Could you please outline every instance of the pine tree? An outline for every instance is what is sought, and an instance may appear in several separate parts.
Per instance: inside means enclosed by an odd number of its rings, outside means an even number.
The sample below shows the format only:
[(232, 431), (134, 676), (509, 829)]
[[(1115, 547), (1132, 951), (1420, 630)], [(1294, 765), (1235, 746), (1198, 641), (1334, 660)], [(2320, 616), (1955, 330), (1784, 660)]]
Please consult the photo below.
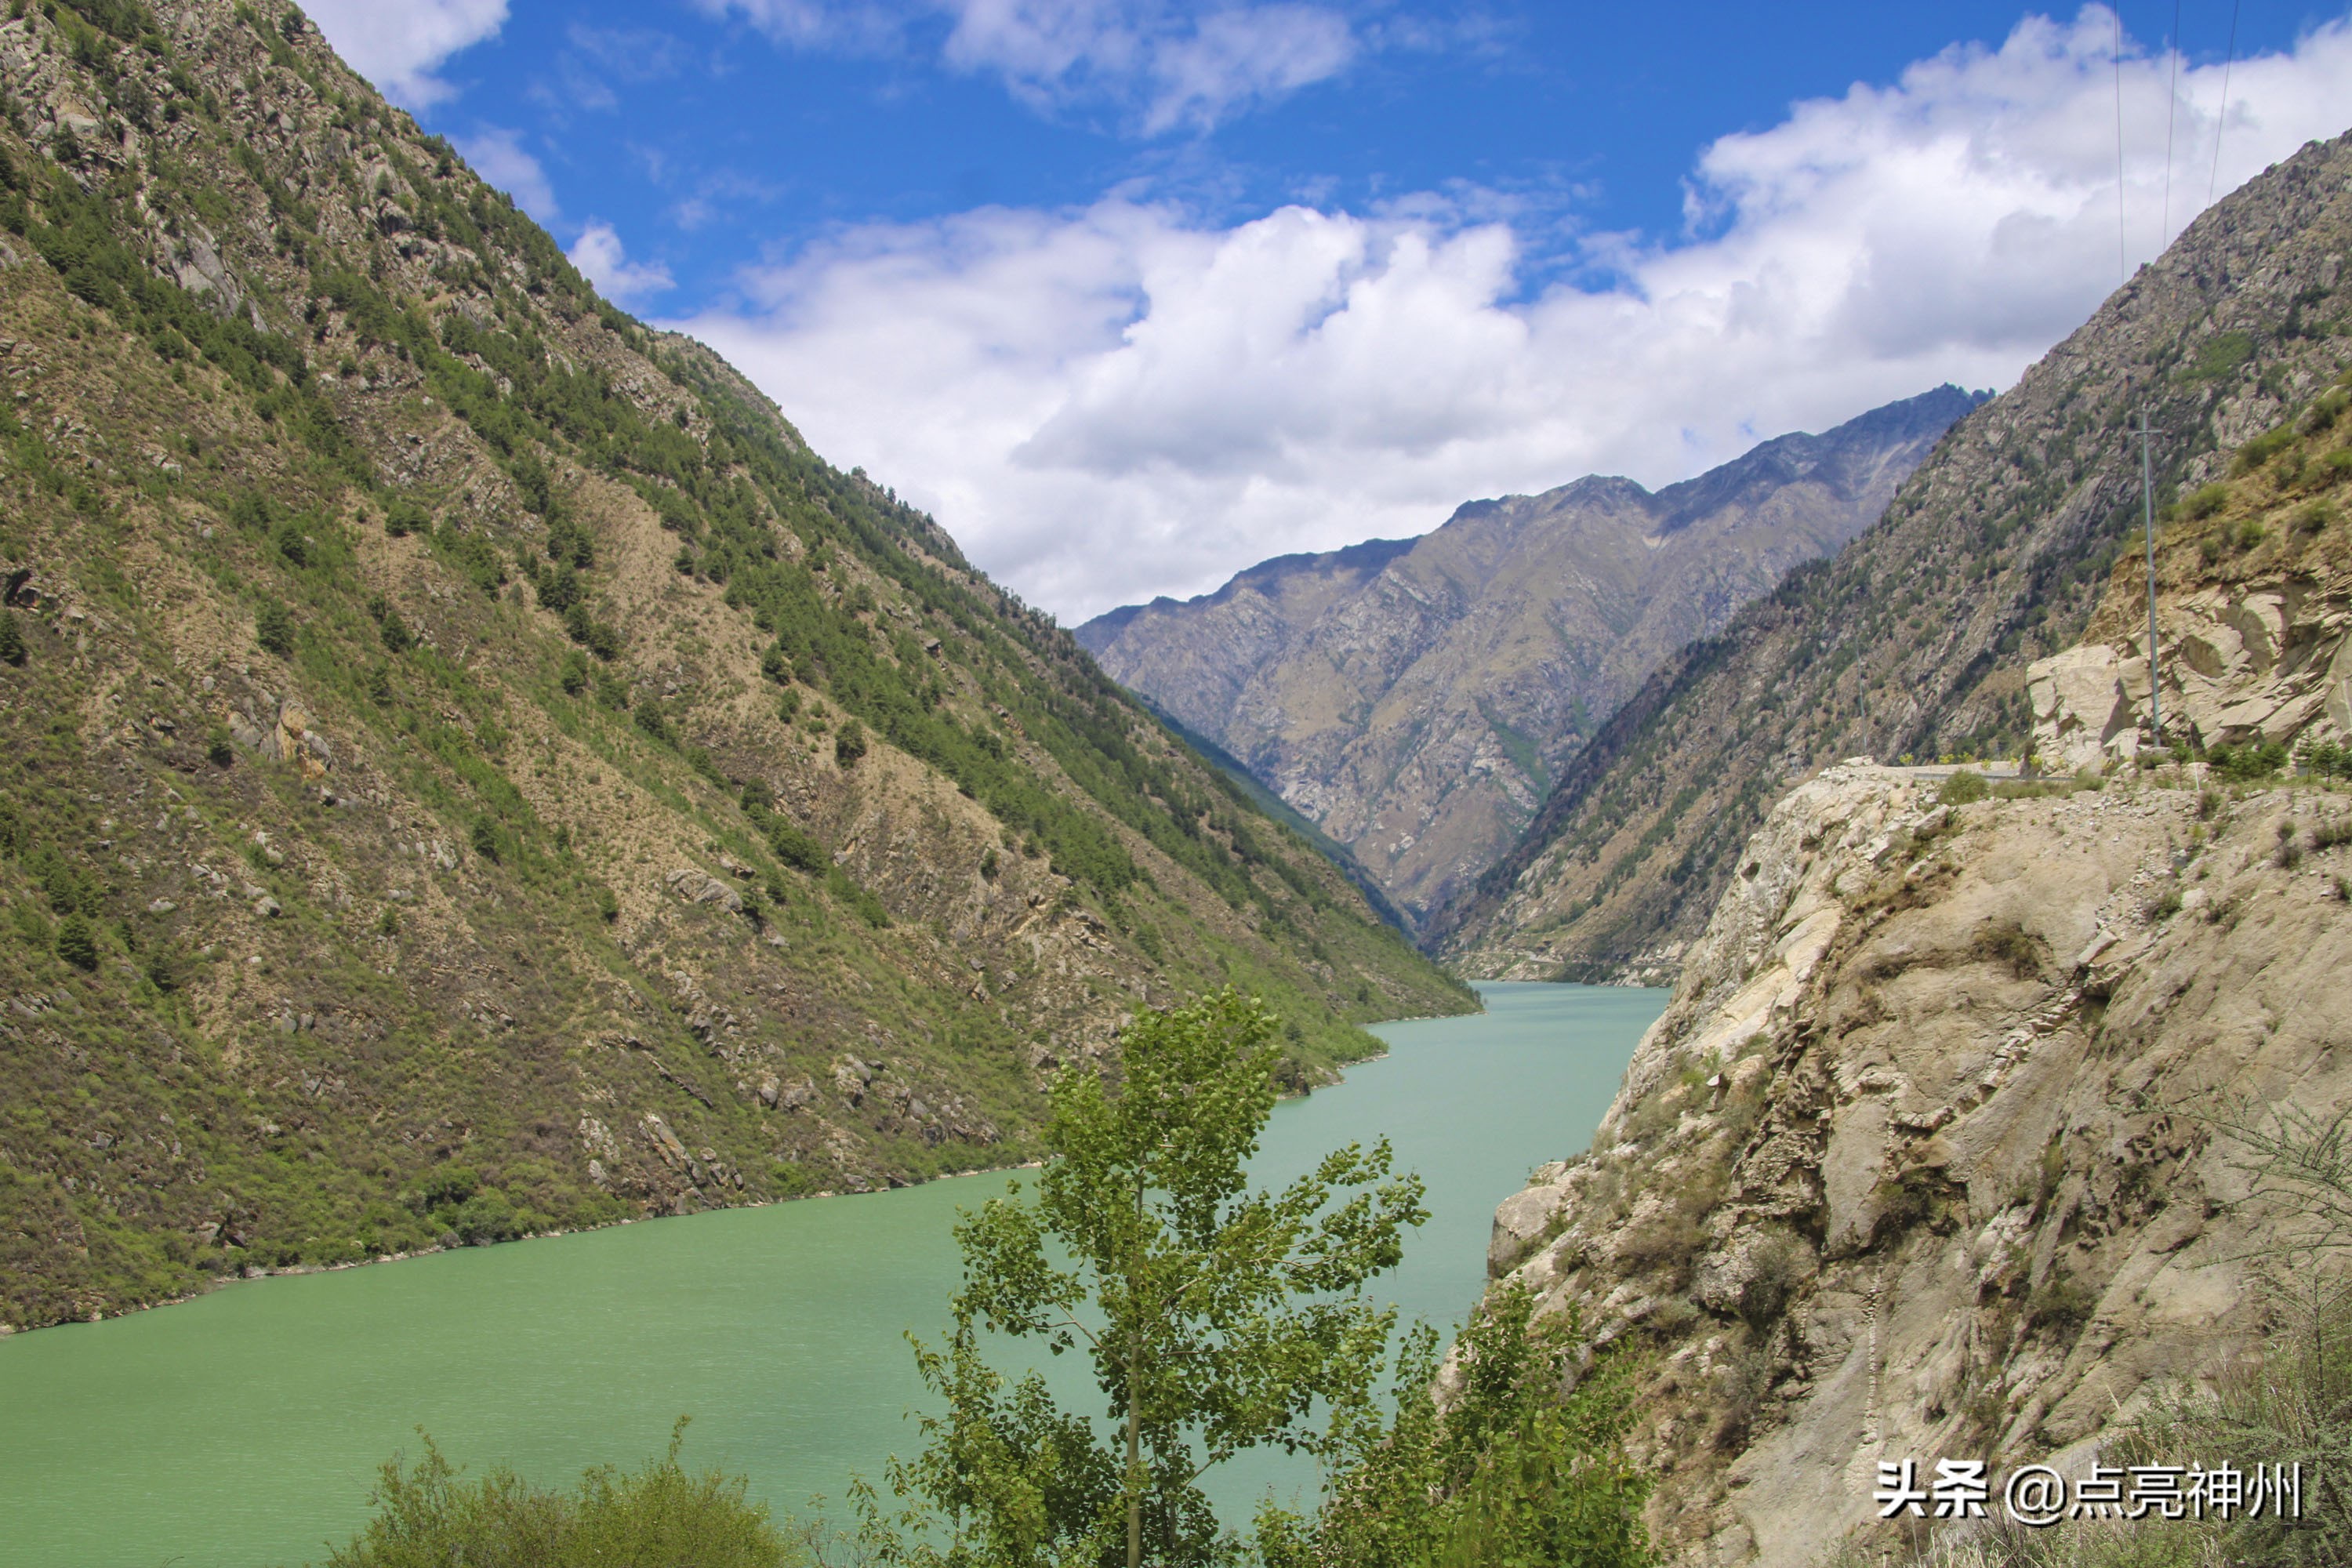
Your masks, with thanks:
[(55, 943), (58, 957), (84, 971), (94, 971), (100, 958), (94, 930), (86, 917), (76, 911), (65, 916), (57, 930)]
[(256, 614), (256, 642), (263, 650), (280, 657), (290, 656), (294, 644), (295, 627), (292, 616), (284, 605), (273, 601), (267, 601), (258, 607)]

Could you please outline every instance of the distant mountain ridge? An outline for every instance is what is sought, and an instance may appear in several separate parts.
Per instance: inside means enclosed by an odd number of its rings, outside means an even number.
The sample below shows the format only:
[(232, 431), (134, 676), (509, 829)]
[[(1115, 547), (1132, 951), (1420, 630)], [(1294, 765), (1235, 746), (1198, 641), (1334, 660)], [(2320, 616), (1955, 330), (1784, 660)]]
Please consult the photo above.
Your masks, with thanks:
[(1872, 411), (1825, 433), (1783, 435), (1709, 472), (1653, 492), (1629, 479), (1591, 475), (1544, 493), (1467, 501), (1432, 534), (1263, 561), (1205, 596), (1121, 607), (1084, 624), (1075, 634), (1113, 677), (1232, 755), (1342, 846), (1416, 925), (1502, 856), (1529, 822), (1562, 766), (1656, 666), (1685, 643), (1716, 630), (1794, 564), (1832, 552), (1873, 522), (1899, 483), (1979, 396), (1950, 385)]
[(1741, 847), (1788, 784), (1858, 754), (1885, 760), (2021, 748), (2032, 728), (2028, 671), (2032, 661), (2074, 644), (2112, 575), (2139, 569), (2141, 449), (2131, 433), (2143, 415), (2161, 435), (2153, 450), (2158, 504), (2218, 479), (2236, 448), (2344, 371), (2352, 350), (2352, 133), (2306, 147), (2225, 197), (1998, 398), (1971, 413), (1902, 489), (1882, 521), (1832, 559), (1807, 567), (1661, 667), (1571, 763), (1520, 844), (1431, 922), (1424, 937), (1471, 976), (1669, 982), (1739, 864)]

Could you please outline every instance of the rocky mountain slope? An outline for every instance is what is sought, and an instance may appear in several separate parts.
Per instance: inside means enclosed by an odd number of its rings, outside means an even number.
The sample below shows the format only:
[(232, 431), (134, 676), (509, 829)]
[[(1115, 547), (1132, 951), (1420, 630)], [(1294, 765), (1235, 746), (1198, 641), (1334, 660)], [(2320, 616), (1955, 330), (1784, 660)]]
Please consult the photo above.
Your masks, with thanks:
[(1734, 611), (1797, 564), (1835, 550), (1876, 518), (1900, 481), (1976, 399), (1950, 386), (1872, 412), (1821, 436), (1786, 435), (1700, 477), (1652, 493), (1625, 479), (1591, 477), (1538, 495), (1470, 502), (1428, 536), (1261, 563), (1203, 598), (1120, 608), (1076, 630), (1109, 672), (1225, 749), (1350, 852), (1416, 923), (1482, 872), (1519, 836), (1565, 763), (1661, 660), (1684, 643), (1719, 629)]
[(1357, 1021), (1475, 1005), (1377, 920), (1339, 875), (1134, 706), (1067, 636), (975, 573), (933, 522), (811, 453), (772, 404), (697, 343), (649, 331), (598, 300), (549, 237), (337, 61), (297, 10), (275, 3), (75, 1), (11, 8), (0, 42), (0, 1328), (164, 1299), (233, 1269), (347, 1262), (418, 1247), (831, 1189), (861, 1189), (1019, 1159), (1055, 1063), (1107, 1048), (1126, 1009), (1229, 982), (1261, 991), (1291, 1019), (1294, 1075), (1370, 1046)]
[(1829, 562), (1801, 567), (1715, 636), (1674, 655), (1570, 763), (1520, 844), (1434, 922), (1441, 950), (1472, 975), (1668, 979), (1739, 866), (1740, 847), (1789, 782), (1835, 759), (2021, 751), (2032, 729), (2028, 664), (2074, 645), (2140, 521), (2138, 444), (2124, 433), (2144, 409), (2160, 435), (2154, 460), (2166, 500), (2219, 478), (2232, 450), (2331, 381), (2351, 358), (2352, 137), (2308, 146), (2215, 205), (2007, 393), (1967, 416), (1903, 488), (1885, 518)]
[(2080, 646), (2033, 664), (2028, 674), (2038, 752), (2058, 768), (2098, 767), (2137, 756), (2155, 740), (2152, 726), (2160, 718), (2165, 744), (2260, 753), (2264, 747), (2307, 753), (2352, 741), (2352, 376), (2239, 450), (2223, 477), (2182, 497), (2161, 522), (2156, 554), (2158, 691), (2152, 713), (2147, 676), (2147, 574), (2137, 556), (2120, 566)]
[[(1497, 1212), (1489, 1268), (1608, 1342), (1629, 1337), (1650, 1347), (1634, 1457), (1659, 1478), (1650, 1521), (1670, 1563), (1793, 1565), (1828, 1561), (1843, 1540), (1874, 1529), (1879, 1461), (1985, 1458), (1997, 1477), (2029, 1460), (2080, 1476), (2092, 1450), (2178, 1378), (2210, 1378), (2254, 1344), (2273, 1302), (2255, 1284), (2277, 1211), (2249, 1202), (2248, 1150), (2212, 1123), (2248, 1102), (2333, 1116), (2352, 1106), (2341, 973), (2352, 960), (2352, 795), (2305, 787), (2203, 787), (2179, 765), (2092, 784), (2016, 785), (1955, 805), (1908, 773), (1858, 763), (1834, 766), (1787, 795), (1748, 842), (1664, 1014), (1643, 1040), (1589, 1155), (1544, 1168)], [(1840, 1561), (1878, 1560), (1878, 1541)]]

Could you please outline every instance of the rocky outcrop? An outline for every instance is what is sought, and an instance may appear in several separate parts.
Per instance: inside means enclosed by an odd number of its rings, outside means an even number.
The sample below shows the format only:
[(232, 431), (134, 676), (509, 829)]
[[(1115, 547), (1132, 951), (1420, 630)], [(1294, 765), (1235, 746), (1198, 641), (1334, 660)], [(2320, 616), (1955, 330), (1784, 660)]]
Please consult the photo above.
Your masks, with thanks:
[[(2352, 340), (2306, 324), (2340, 320), (2352, 304), (2352, 136), (2310, 145), (2223, 199), (2001, 395), (1965, 417), (1903, 487), (1883, 519), (1828, 563), (1799, 569), (1713, 636), (1673, 655), (1565, 768), (1531, 827), (1489, 873), (1433, 921), (1433, 945), (1469, 975), (1611, 980), (1642, 968), (1671, 973), (1675, 946), (1694, 942), (1737, 871), (1743, 845), (1788, 784), (1843, 756), (1931, 761), (1948, 754), (2018, 754), (2032, 736), (2027, 665), (2087, 640), (2123, 647), (2132, 634), (2119, 613), (2114, 634), (2088, 626), (2116, 573), (2132, 573), (2141, 518), (2139, 444), (2127, 437), (2143, 413), (2163, 436), (2153, 451), (2159, 497), (2214, 481), (2234, 449), (2327, 386), (2352, 359)], [(2261, 561), (2284, 545), (2276, 534), (2252, 551), (2231, 540), (2226, 559)], [(2074, 721), (2095, 736), (2109, 731), (2094, 696)]]
[(1822, 435), (1786, 435), (1704, 475), (1654, 493), (1626, 479), (1589, 477), (1540, 494), (1469, 502), (1427, 536), (1261, 563), (1203, 598), (1120, 608), (1077, 629), (1108, 672), (1224, 749), (1351, 854), (1414, 921), (1482, 872), (1523, 830), (1565, 763), (1675, 647), (1712, 632), (1794, 564), (1833, 551), (1876, 519), (1895, 488), (1977, 398), (1948, 386), (1873, 411)]
[(2352, 1104), (2352, 1057), (2340, 978), (2352, 958), (2346, 796), (2278, 788), (2224, 802), (2175, 775), (1948, 807), (1910, 773), (1853, 763), (1831, 768), (1786, 795), (1751, 839), (1662, 1017), (1643, 1039), (1589, 1154), (1547, 1167), (1497, 1211), (1489, 1267), (1605, 1340), (1646, 1339), (1655, 1352), (1633, 1447), (1659, 1478), (1652, 1521), (1674, 1562), (1806, 1564), (1872, 1521), (1877, 1461), (1946, 1457), (2078, 1465), (2168, 1379), (2210, 1373), (2256, 1329), (2250, 1257), (2263, 1232), (2231, 1143), (2200, 1118), (2246, 1096), (2328, 1114)]
[(2314, 399), (2276, 433), (2241, 447), (2231, 477), (2197, 490), (2159, 533), (2157, 566), (2158, 701), (2151, 707), (2148, 676), (2146, 567), (2132, 557), (2117, 571), (2084, 645), (2033, 664), (2028, 675), (2037, 752), (2064, 768), (2095, 766), (2135, 756), (2152, 741), (2151, 723), (2160, 714), (2164, 742), (2203, 749), (2250, 744), (2342, 743), (2352, 735), (2352, 387), (2338, 386)]

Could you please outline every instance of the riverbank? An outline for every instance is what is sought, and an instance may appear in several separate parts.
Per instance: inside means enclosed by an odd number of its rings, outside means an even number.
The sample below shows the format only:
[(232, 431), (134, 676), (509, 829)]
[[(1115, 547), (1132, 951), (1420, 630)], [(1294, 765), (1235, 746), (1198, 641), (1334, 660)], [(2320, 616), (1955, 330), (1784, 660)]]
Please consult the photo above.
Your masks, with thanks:
[[(227, 1287), (267, 1279), (340, 1273), (446, 1254), (593, 1233), (649, 1221), (692, 1217), (687, 1215), (649, 1213), (624, 1216), (599, 1225), (552, 1228), (488, 1242), (461, 1243), (456, 1247), (428, 1247), (330, 1263), (270, 1266), (248, 1263), (235, 1272), (214, 1277), (204, 1289), (121, 1305), (113, 1310), (93, 1311), (86, 1317), (29, 1326), (0, 1321), (0, 1340), (52, 1329), (131, 1317), (205, 1299)], [(1033, 1159), (940, 1173), (911, 1183), (893, 1179), (884, 1187), (845, 1190), (828, 1189), (771, 1198), (754, 1198), (694, 1212), (704, 1213), (760, 1209), (815, 1200), (871, 1195), (966, 1177), (1035, 1168), (1040, 1163)], [(1391, 1052), (1383, 1048), (1339, 1060), (1329, 1069), (1330, 1076), (1283, 1092), (1283, 1100), (1303, 1099), (1345, 1081), (1347, 1069), (1386, 1059)], [(1480, 1014), (1422, 1016), (1362, 1025), (1365, 1031), (1436, 1021), (1440, 1017), (1477, 1017)]]
[[(563, 1484), (591, 1463), (636, 1464), (660, 1450), (677, 1415), (692, 1414), (686, 1460), (750, 1475), (755, 1497), (792, 1512), (920, 1446), (904, 1414), (924, 1403), (904, 1333), (938, 1334), (960, 1272), (950, 1234), (958, 1211), (1001, 1191), (1001, 1182), (955, 1178), (830, 1203), (786, 1202), (710, 1211), (658, 1225), (616, 1224), (530, 1242), (412, 1255), (401, 1269), (358, 1267), (271, 1278), (193, 1299), (173, 1311), (61, 1326), (0, 1342), (1, 1568), (229, 1567), (316, 1559), (363, 1516), (376, 1466), (426, 1431), (458, 1463), (508, 1462), (533, 1479)], [(1432, 1216), (1383, 1289), (1407, 1314), (1451, 1323), (1477, 1296), (1494, 1205), (1536, 1165), (1580, 1147), (1664, 994), (1526, 984), (1491, 988), (1486, 1014), (1378, 1026), (1388, 1052), (1329, 1089), (1278, 1106), (1255, 1171), (1269, 1184), (1302, 1173), (1329, 1147), (1383, 1135), (1429, 1183)], [(1218, 1503), (1245, 1511), (1277, 1473), (1237, 1470)]]

